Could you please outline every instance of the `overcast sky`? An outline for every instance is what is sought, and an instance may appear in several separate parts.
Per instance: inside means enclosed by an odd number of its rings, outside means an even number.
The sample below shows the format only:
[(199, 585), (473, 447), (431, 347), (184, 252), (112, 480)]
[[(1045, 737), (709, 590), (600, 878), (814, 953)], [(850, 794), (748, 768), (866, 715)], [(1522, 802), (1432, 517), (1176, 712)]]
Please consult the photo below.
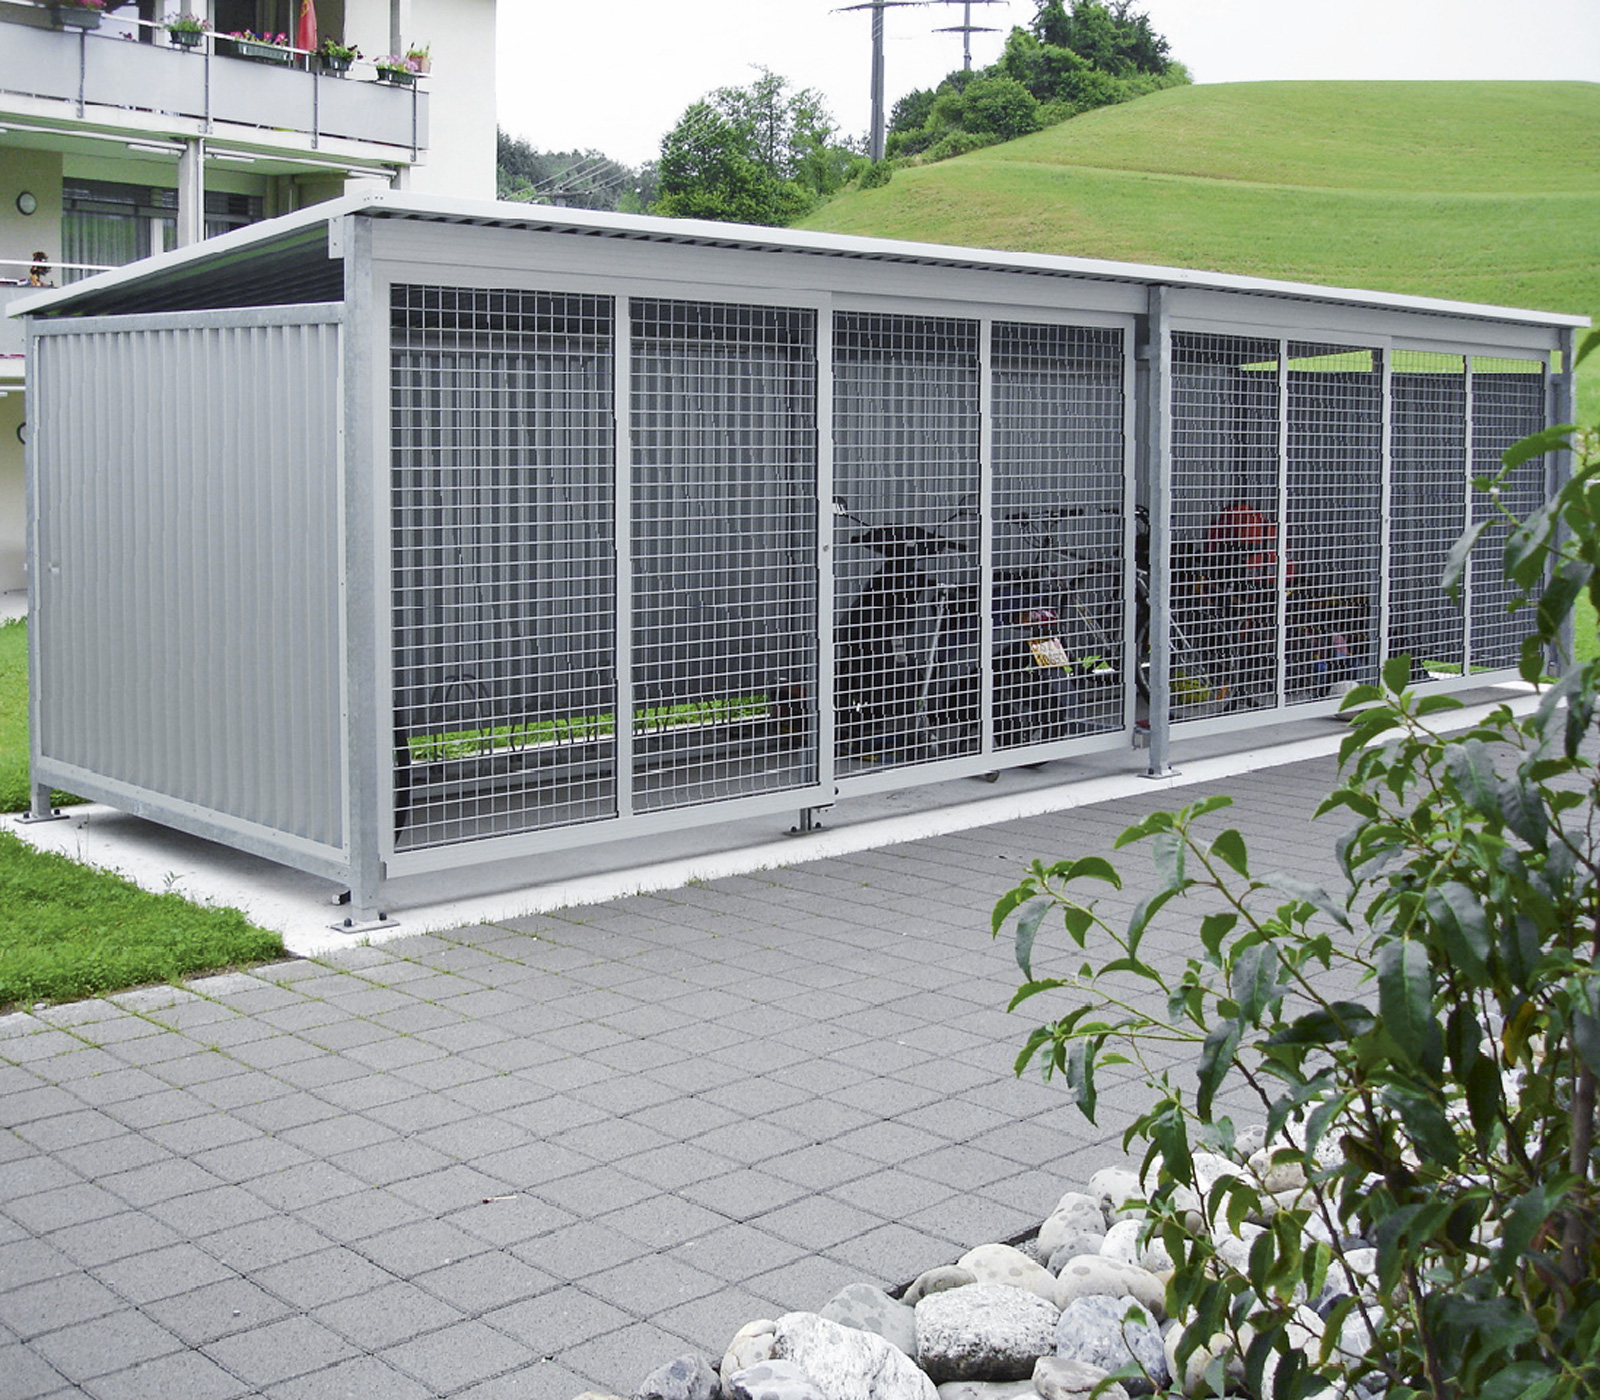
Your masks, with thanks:
[[(760, 66), (822, 93), (845, 135), (864, 136), (869, 124), (870, 15), (841, 11), (848, 0), (626, 0), (584, 4), (539, 0), (500, 0), (498, 86), (499, 125), (541, 150), (594, 149), (635, 166), (656, 156), (661, 138), (690, 104), (716, 87), (746, 85)], [(1341, 0), (1335, 5), (1292, 0), (1147, 0), (1142, 9), (1199, 83), (1287, 79), (1600, 79), (1600, 0)], [(961, 63), (961, 34), (933, 32), (962, 22), (962, 4), (957, 0), (886, 11), (886, 89), (889, 103), (914, 88), (930, 86)], [(974, 67), (994, 61), (1009, 27), (1030, 21), (1036, 0), (974, 2), (971, 22), (999, 31), (971, 35)]]

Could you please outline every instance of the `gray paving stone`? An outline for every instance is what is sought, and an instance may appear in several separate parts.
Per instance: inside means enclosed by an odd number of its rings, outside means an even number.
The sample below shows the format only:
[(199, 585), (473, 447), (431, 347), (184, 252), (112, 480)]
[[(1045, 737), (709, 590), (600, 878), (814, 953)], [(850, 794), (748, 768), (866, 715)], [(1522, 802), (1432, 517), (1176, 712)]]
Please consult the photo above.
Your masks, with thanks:
[(344, 1400), (427, 1400), (438, 1393), (376, 1357), (358, 1356), (337, 1362), (323, 1369), (269, 1386), (262, 1392), (263, 1400), (328, 1400), (331, 1396)]
[(440, 1298), (409, 1282), (392, 1282), (370, 1292), (335, 1302), (318, 1309), (318, 1319), (365, 1352), (376, 1352), (462, 1321), (465, 1314)]
[(128, 1368), (126, 1367), (185, 1350), (179, 1339), (136, 1311), (125, 1309), (88, 1321), (48, 1331), (32, 1339), (31, 1348), (75, 1384)]
[(12, 1343), (0, 1346), (0, 1377), (4, 1377), (4, 1394), (11, 1400), (39, 1400), (61, 1392), (67, 1384), (66, 1377), (34, 1350), (22, 1345)]
[(531, 1364), (538, 1354), (524, 1343), (482, 1321), (467, 1318), (428, 1335), (378, 1352), (376, 1358), (419, 1380), (435, 1394), (445, 1394)]
[(356, 1354), (354, 1346), (309, 1317), (292, 1316), (269, 1324), (223, 1338), (202, 1348), (202, 1352), (241, 1380), (256, 1389), (322, 1369)]
[(96, 1276), (130, 1303), (142, 1305), (197, 1287), (225, 1281), (233, 1276), (233, 1271), (192, 1243), (182, 1242), (142, 1252), (103, 1266), (96, 1271)]
[(413, 1283), (465, 1314), (477, 1315), (535, 1297), (560, 1285), (560, 1280), (507, 1252), (491, 1250), (463, 1261), (413, 1276)]
[(82, 1391), (96, 1400), (214, 1400), (229, 1400), (249, 1394), (248, 1387), (213, 1361), (197, 1352), (186, 1351), (147, 1360), (85, 1383)]
[(483, 1321), (528, 1347), (534, 1356), (557, 1356), (592, 1338), (614, 1332), (632, 1320), (627, 1312), (584, 1291), (576, 1285), (568, 1285), (543, 1295), (486, 1314)]
[(190, 1347), (199, 1347), (224, 1337), (263, 1326), (287, 1317), (292, 1311), (288, 1304), (246, 1279), (231, 1275), (222, 1281), (190, 1288), (144, 1305), (142, 1310), (153, 1320), (178, 1337)]

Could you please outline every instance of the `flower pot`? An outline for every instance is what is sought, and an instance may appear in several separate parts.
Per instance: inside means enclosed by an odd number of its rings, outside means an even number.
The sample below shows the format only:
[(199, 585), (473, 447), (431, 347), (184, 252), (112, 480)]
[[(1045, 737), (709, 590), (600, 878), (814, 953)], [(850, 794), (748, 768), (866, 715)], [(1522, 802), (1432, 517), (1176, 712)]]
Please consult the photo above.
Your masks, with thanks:
[(101, 11), (68, 4), (51, 4), (51, 18), (57, 28), (76, 28), (82, 30), (99, 28), (102, 16)]
[(197, 30), (172, 29), (167, 32), (172, 46), (187, 49), (193, 49), (200, 46), (204, 37), (204, 32)]
[(290, 49), (277, 45), (259, 41), (234, 38), (233, 42), (235, 54), (239, 57), (256, 61), (286, 65), (292, 60)]
[(418, 74), (427, 74), (431, 72), (431, 57), (424, 55), (408, 55), (409, 60), (414, 64), (414, 71)]
[(338, 57), (326, 55), (317, 55), (317, 61), (320, 71), (324, 73), (341, 76), (347, 74), (352, 64), (352, 59), (348, 57)]
[(414, 85), (416, 77), (415, 73), (409, 70), (403, 69), (379, 68), (377, 72), (379, 80), (397, 85)]

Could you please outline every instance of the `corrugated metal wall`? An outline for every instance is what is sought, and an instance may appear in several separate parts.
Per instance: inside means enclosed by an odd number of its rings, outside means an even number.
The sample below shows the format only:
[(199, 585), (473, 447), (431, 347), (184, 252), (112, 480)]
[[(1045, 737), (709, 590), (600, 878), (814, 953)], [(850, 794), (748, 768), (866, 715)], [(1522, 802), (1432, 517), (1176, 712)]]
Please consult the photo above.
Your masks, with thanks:
[(34, 591), (38, 741), (44, 758), (146, 793), (332, 848), (343, 843), (339, 509), (340, 329), (334, 312), (183, 313), (125, 323), (79, 323), (37, 335), (31, 385), (38, 529)]

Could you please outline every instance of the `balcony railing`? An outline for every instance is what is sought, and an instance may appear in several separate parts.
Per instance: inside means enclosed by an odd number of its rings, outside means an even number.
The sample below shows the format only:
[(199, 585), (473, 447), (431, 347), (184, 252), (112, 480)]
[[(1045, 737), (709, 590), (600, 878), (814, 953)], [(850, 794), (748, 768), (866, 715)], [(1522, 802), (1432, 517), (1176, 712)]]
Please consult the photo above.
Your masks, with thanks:
[(109, 269), (104, 265), (50, 263), (46, 266), (45, 281), (38, 285), (31, 284), (30, 273), (39, 264), (13, 259), (0, 259), (0, 357), (24, 355), (26, 346), (25, 328), (22, 320), (8, 315), (10, 304), (17, 299), (36, 293), (44, 286), (56, 286), (53, 277), (64, 271), (71, 271), (85, 275)]
[[(409, 161), (427, 147), (428, 98), (420, 88), (379, 82), (371, 65), (358, 65), (348, 77), (307, 70), (305, 54), (291, 64), (264, 63), (219, 52), (229, 44), (227, 37), (206, 35), (196, 48), (170, 44), (162, 26), (154, 26), (157, 42), (142, 42), (98, 30), (57, 30), (30, 23), (5, 23), (0, 45), (0, 93), (70, 104), (74, 119), (92, 118), (94, 108), (150, 112), (157, 119), (149, 129), (169, 129), (175, 134), (215, 134), (253, 127), (274, 134), (267, 144), (279, 146), (283, 132), (297, 133), (313, 151), (329, 138), (383, 147)], [(31, 18), (45, 14), (28, 7), (0, 6), (0, 22), (18, 14)]]

